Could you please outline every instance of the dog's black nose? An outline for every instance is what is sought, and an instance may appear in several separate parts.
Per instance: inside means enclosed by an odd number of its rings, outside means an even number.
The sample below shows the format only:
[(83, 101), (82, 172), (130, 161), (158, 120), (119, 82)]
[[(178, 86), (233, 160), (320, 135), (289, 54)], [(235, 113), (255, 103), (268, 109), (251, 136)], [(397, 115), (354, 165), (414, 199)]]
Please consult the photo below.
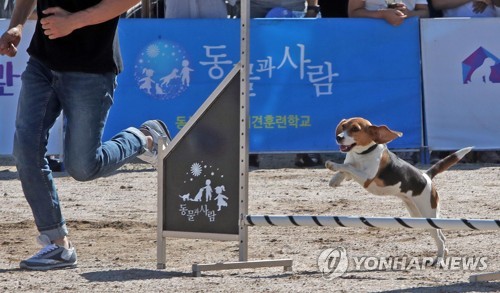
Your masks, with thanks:
[(341, 135), (337, 135), (336, 137), (336, 141), (340, 143), (343, 139), (343, 136)]

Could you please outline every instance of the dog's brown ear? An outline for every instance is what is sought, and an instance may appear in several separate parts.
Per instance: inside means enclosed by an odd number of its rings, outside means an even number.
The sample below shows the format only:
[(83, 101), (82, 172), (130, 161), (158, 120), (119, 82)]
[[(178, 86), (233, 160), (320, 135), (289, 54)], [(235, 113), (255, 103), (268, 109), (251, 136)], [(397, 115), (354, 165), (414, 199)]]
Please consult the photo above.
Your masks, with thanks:
[(387, 143), (403, 135), (402, 132), (394, 131), (390, 129), (386, 126), (385, 125), (379, 126), (375, 126), (373, 125), (368, 127), (368, 133), (371, 137), (373, 141), (379, 144), (382, 144)]
[(346, 121), (348, 121), (346, 119), (343, 119), (337, 124), (336, 129), (337, 129)]

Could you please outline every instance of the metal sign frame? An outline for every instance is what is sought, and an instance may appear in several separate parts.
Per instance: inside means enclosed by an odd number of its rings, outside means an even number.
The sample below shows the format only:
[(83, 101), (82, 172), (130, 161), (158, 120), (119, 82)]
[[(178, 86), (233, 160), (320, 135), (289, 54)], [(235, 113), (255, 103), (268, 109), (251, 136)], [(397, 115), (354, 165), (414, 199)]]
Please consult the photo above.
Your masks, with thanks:
[[(249, 137), (249, 105), (250, 31), (250, 0), (242, 0), (241, 4), (240, 33), (240, 61), (196, 112), (188, 122), (167, 146), (163, 141), (159, 153), (158, 171), (157, 244), (157, 269), (166, 269), (166, 237), (224, 240), (239, 240), (239, 261), (213, 264), (193, 264), (193, 276), (201, 276), (201, 271), (281, 266), (288, 271), (292, 269), (292, 259), (284, 259), (248, 261), (248, 227), (245, 223), (245, 217), (248, 213), (248, 177)], [(212, 233), (169, 231), (164, 229), (165, 203), (165, 169), (164, 160), (175, 148), (188, 133), (195, 124), (224, 93), (227, 88), (234, 86), (239, 73), (239, 142), (238, 211), (239, 215), (237, 235)]]

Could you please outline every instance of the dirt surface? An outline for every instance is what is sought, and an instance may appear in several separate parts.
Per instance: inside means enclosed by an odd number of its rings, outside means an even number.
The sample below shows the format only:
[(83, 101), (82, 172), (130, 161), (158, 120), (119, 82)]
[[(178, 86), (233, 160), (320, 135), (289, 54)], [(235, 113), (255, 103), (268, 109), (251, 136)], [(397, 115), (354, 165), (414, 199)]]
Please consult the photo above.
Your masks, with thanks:
[[(326, 291), (367, 292), (500, 292), (500, 282), (469, 283), (469, 275), (500, 271), (500, 231), (445, 231), (450, 256), (483, 258), (488, 267), (483, 270), (443, 269), (432, 267), (395, 269), (358, 269), (350, 261), (348, 271), (340, 277), (330, 279), (318, 269), (317, 260), (320, 253), (326, 249), (344, 247), (350, 257), (431, 257), (435, 255), (434, 242), (428, 233), (421, 230), (341, 228), (317, 228), (249, 227), (249, 260), (292, 258), (294, 262), (293, 272), (286, 272), (281, 268), (267, 268), (203, 272), (203, 277), (195, 278), (191, 276), (191, 266), (195, 263), (212, 263), (238, 260), (238, 242), (167, 238), (167, 269), (156, 270), (156, 230), (157, 190), (156, 171), (143, 164), (127, 164), (111, 176), (85, 183), (75, 181), (64, 173), (55, 173), (59, 192), (70, 231), (71, 240), (76, 247), (79, 258), (78, 268), (45, 272), (19, 270), (19, 261), (37, 252), (39, 248), (34, 239), (38, 235), (11, 159), (5, 157), (0, 159), (0, 291), (7, 292), (300, 292)], [(293, 156), (269, 156), (262, 157), (261, 169), (251, 169), (249, 176), (249, 214), (312, 214), (319, 215), (408, 216), (403, 204), (396, 197), (380, 197), (369, 194), (351, 180), (336, 189), (329, 188), (328, 182), (332, 173), (321, 167), (301, 169), (293, 167)], [(500, 165), (460, 164), (435, 178), (442, 202), (442, 218), (483, 218), (500, 219), (499, 187), (500, 183)]]

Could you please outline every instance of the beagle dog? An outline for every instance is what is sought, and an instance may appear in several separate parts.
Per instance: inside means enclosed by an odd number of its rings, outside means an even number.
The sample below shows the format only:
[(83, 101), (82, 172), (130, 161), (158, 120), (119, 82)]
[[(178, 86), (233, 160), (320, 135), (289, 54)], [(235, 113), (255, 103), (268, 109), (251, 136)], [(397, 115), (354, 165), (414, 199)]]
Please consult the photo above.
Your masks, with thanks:
[[(353, 179), (371, 193), (375, 195), (394, 195), (402, 199), (407, 209), (412, 217), (438, 218), (440, 208), (438, 194), (432, 181), (434, 176), (446, 170), (455, 164), (471, 151), (472, 147), (464, 148), (450, 155), (433, 165), (427, 171), (423, 172), (398, 157), (387, 148), (386, 143), (402, 136), (401, 132), (394, 131), (385, 126), (372, 125), (368, 120), (358, 117), (343, 119), (336, 128), (336, 140), (341, 152), (346, 153), (346, 157), (342, 165), (331, 161), (325, 163), (326, 168), (337, 172), (328, 183), (332, 187), (338, 187), (343, 180)], [(436, 243), (438, 249), (436, 263), (446, 255), (445, 238), (440, 229), (432, 229), (430, 232)]]

